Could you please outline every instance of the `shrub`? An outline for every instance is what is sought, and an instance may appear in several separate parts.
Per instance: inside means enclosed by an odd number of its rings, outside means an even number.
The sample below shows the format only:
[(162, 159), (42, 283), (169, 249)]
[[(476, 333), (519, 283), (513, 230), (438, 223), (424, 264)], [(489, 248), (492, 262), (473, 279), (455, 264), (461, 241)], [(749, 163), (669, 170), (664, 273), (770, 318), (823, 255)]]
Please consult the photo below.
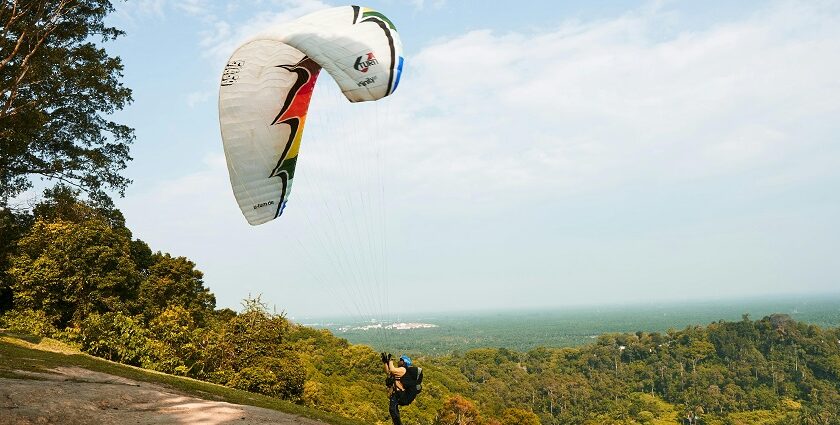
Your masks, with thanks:
[(291, 356), (280, 358), (265, 358), (259, 362), (260, 366), (272, 372), (276, 377), (277, 381), (272, 390), (272, 394), (278, 397), (296, 402), (301, 402), (303, 396), (306, 377), (305, 369), (296, 358)]
[(52, 325), (52, 322), (43, 311), (39, 310), (22, 309), (20, 310), (14, 310), (7, 312), (0, 317), (0, 327), (4, 327), (13, 332), (24, 333), (44, 337), (53, 337), (58, 334), (58, 330)]
[(149, 364), (153, 362), (151, 343), (147, 330), (131, 317), (119, 312), (110, 312), (103, 314), (92, 314), (81, 321), (78, 333), (76, 337), (81, 349), (93, 355), (122, 363), (139, 366)]
[(274, 391), (278, 382), (276, 375), (270, 371), (262, 367), (246, 367), (234, 375), (234, 376), (227, 384), (228, 386), (239, 389), (271, 396), (275, 396)]

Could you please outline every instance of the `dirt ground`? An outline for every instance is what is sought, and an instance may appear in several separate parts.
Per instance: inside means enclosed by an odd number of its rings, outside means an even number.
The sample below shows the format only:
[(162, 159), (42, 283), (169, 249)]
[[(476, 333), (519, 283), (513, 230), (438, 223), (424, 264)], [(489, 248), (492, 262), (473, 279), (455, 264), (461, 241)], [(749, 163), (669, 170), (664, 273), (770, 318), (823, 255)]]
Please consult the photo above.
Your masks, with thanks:
[(161, 386), (74, 367), (59, 367), (48, 373), (18, 372), (23, 379), (0, 378), (0, 424), (200, 424), (205, 425), (234, 424), (326, 425), (318, 421), (263, 408), (204, 400), (179, 394)]

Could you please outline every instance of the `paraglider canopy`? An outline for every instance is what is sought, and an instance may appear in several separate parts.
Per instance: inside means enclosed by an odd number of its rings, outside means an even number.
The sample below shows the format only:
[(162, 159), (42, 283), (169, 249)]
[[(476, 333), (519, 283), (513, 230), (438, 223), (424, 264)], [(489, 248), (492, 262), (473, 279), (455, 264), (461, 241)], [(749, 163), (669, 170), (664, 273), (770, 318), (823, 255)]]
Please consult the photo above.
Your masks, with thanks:
[(345, 6), (320, 11), (300, 18), (243, 43), (231, 56), (222, 74), (219, 98), (220, 125), (230, 179), (234, 194), (242, 212), (251, 225), (258, 225), (272, 220), (282, 214), (292, 185), (306, 117), (316, 80), (322, 67), (330, 74), (350, 102), (374, 101), (390, 95), (398, 86), (403, 65), (402, 46), (394, 24), (382, 14), (372, 9), (358, 6)]

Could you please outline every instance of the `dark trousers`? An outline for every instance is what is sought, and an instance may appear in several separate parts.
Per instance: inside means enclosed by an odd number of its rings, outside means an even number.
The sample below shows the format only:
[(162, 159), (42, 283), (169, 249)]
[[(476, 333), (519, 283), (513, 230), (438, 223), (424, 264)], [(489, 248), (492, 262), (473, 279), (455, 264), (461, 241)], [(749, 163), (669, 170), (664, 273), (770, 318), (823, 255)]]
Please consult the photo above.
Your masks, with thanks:
[(398, 396), (396, 392), (390, 396), (389, 403), (389, 413), (392, 419), (393, 425), (402, 425), (399, 409)]

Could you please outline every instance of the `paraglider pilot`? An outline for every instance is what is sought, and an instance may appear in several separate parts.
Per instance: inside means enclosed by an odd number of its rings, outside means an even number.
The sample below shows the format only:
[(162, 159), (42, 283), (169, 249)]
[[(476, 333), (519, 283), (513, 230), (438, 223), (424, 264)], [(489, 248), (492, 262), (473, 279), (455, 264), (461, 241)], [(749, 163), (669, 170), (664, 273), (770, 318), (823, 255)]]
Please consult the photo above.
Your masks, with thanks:
[(389, 413), (394, 425), (402, 425), (400, 417), (399, 407), (400, 395), (405, 390), (401, 382), (401, 378), (406, 374), (407, 367), (411, 365), (411, 361), (409, 357), (404, 354), (400, 357), (396, 366), (392, 362), (391, 354), (387, 354), (383, 352), (380, 356), (386, 372), (388, 376), (386, 379), (386, 384), (389, 389)]

